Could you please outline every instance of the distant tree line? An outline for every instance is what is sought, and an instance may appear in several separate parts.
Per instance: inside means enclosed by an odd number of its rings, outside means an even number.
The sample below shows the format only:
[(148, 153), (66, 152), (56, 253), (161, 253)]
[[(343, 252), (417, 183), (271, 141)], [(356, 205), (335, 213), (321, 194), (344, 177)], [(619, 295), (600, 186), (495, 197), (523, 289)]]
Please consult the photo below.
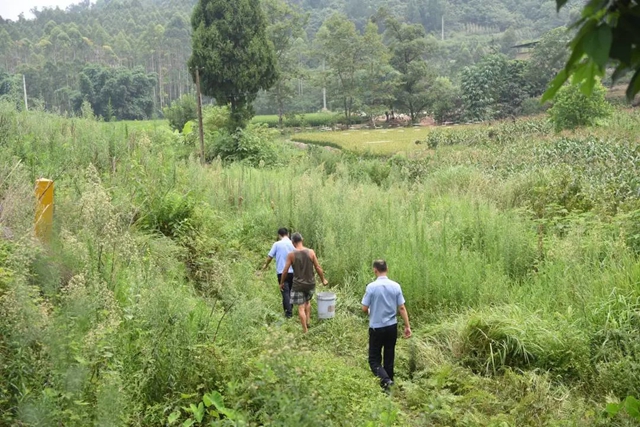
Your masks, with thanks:
[[(276, 55), (275, 72), (279, 76), (269, 90), (260, 92), (252, 104), (256, 112), (280, 115), (318, 111), (323, 108), (323, 88), (329, 110), (344, 112), (347, 118), (352, 114), (380, 114), (387, 110), (405, 113), (415, 120), (425, 112), (442, 121), (495, 117), (514, 110), (513, 105), (491, 106), (509, 101), (517, 104), (542, 92), (548, 83), (548, 74), (529, 73), (530, 68), (514, 58), (518, 50), (511, 48), (520, 41), (531, 41), (576, 17), (579, 4), (573, 1), (557, 15), (554, 0), (488, 0), (260, 0), (267, 26), (266, 33)], [(25, 75), (30, 104), (62, 114), (77, 114), (83, 101), (88, 101), (96, 113), (106, 119), (158, 117), (174, 100), (193, 92), (192, 73), (186, 65), (191, 53), (191, 16), (196, 0), (99, 0), (93, 5), (85, 0), (66, 9), (35, 10), (36, 19), (0, 20), (0, 96), (16, 98), (21, 94), (21, 75)], [(513, 79), (496, 76), (500, 84), (484, 94), (473, 84), (492, 77), (485, 74), (508, 73)], [(564, 54), (561, 46), (547, 46), (546, 53), (535, 47), (530, 60)], [(500, 98), (508, 82), (519, 90), (515, 99)]]

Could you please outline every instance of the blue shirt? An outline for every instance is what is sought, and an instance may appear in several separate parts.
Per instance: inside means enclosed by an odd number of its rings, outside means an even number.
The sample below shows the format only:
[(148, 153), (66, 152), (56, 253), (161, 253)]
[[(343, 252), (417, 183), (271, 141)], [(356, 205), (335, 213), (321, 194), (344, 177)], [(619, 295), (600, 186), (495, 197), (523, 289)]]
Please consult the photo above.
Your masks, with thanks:
[(367, 285), (364, 297), (361, 305), (369, 307), (369, 324), (370, 328), (380, 328), (390, 326), (397, 324), (397, 308), (405, 302), (400, 285), (384, 276), (379, 276), (377, 280)]
[[(287, 255), (295, 249), (291, 241), (287, 236), (278, 241), (274, 243), (268, 255), (270, 258), (275, 258), (276, 262), (276, 270), (277, 274), (281, 274), (283, 272), (286, 262)], [(288, 273), (293, 273), (293, 268), (289, 267)]]

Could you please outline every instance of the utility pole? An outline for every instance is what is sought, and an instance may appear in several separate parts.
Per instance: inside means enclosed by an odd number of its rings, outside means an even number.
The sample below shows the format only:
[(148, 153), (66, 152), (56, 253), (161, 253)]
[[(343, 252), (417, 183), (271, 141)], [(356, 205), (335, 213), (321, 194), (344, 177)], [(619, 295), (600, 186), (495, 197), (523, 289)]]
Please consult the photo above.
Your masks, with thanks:
[(196, 66), (195, 72), (196, 78), (197, 100), (198, 115), (199, 127), (199, 131), (201, 164), (204, 165), (205, 163), (205, 151), (203, 131), (202, 106), (200, 83), (199, 70)]
[(24, 73), (22, 76), (23, 80), (23, 91), (24, 95), (25, 111), (28, 111), (27, 93), (26, 88), (26, 81)]
[(441, 33), (441, 38), (444, 42), (445, 33), (443, 32), (445, 31), (444, 28), (444, 15), (442, 15), (441, 27), (442, 35)]
[(322, 90), (323, 98), (323, 111), (327, 111), (326, 96), (326, 89), (325, 82), (326, 76), (324, 75), (325, 69), (325, 60), (323, 57), (323, 64), (322, 68), (323, 72), (323, 86)]

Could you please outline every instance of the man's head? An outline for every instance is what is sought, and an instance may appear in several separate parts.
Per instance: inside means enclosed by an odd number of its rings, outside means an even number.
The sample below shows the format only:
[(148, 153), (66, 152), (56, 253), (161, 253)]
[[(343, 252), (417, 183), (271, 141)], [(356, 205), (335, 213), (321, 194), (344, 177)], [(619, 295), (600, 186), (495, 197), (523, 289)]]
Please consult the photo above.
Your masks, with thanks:
[(386, 275), (388, 269), (386, 261), (382, 259), (379, 259), (374, 261), (372, 266), (376, 275), (377, 276)]
[(291, 236), (291, 239), (294, 246), (297, 247), (301, 245), (303, 241), (303, 238), (301, 234), (297, 232)]
[(281, 239), (288, 236), (289, 233), (287, 228), (286, 228), (283, 227), (278, 230), (278, 235), (280, 239)]

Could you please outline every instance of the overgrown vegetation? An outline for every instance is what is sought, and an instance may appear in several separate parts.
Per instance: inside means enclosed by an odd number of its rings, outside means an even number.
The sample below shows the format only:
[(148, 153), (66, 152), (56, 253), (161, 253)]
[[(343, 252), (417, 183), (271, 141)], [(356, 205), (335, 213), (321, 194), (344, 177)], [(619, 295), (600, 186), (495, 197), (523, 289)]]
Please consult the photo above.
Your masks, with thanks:
[[(302, 151), (275, 139), (270, 144), (277, 161), (227, 163), (213, 158), (202, 168), (189, 134), (180, 135), (150, 122), (148, 127), (20, 112), (7, 103), (0, 104), (0, 124), (6, 132), (0, 142), (0, 393), (0, 423), (10, 425), (234, 425), (377, 426), (524, 425), (633, 426), (640, 388), (638, 373), (639, 251), (637, 220), (640, 208), (638, 158), (639, 113), (618, 111), (594, 129), (556, 135), (551, 124), (536, 119), (442, 130), (433, 150), (424, 145), (413, 156), (365, 157), (312, 146)], [(334, 320), (314, 323), (307, 337), (300, 338), (299, 326), (282, 318), (275, 275), (254, 275), (279, 226), (300, 230), (319, 256), (339, 303)], [(402, 283), (416, 336), (398, 344), (397, 388), (388, 396), (380, 392), (366, 364), (367, 321), (358, 311), (363, 285), (370, 281), (370, 261), (378, 256), (388, 259), (392, 277)], [(56, 179), (55, 234), (50, 247), (32, 239), (32, 182), (43, 175)], [(225, 114), (219, 110), (208, 122), (215, 124)], [(255, 134), (262, 147), (266, 136)]]
[(554, 105), (549, 111), (551, 120), (554, 124), (557, 131), (565, 129), (574, 129), (578, 127), (592, 125), (596, 124), (598, 120), (605, 118), (612, 113), (611, 108), (605, 98), (606, 91), (602, 84), (598, 82), (590, 95), (585, 95), (581, 90), (580, 86), (576, 85), (568, 85), (560, 89), (554, 101)]

